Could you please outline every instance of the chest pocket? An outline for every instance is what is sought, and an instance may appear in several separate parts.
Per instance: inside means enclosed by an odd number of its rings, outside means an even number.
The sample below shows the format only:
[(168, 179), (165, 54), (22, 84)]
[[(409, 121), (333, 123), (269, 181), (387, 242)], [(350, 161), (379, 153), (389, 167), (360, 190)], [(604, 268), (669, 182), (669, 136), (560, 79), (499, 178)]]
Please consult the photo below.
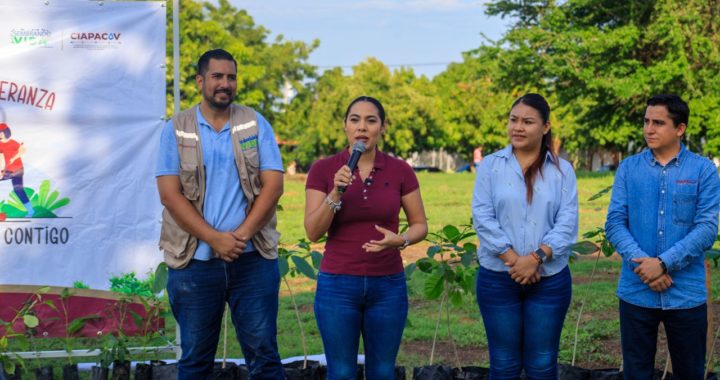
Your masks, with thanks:
[(259, 168), (260, 164), (259, 162), (258, 145), (258, 135), (254, 135), (247, 138), (241, 139), (239, 142), (241, 149), (242, 154), (246, 164), (247, 165), (253, 168)]
[(672, 214), (673, 223), (685, 226), (691, 226), (695, 217), (697, 201), (697, 195), (694, 194), (678, 193), (673, 194), (673, 216)]

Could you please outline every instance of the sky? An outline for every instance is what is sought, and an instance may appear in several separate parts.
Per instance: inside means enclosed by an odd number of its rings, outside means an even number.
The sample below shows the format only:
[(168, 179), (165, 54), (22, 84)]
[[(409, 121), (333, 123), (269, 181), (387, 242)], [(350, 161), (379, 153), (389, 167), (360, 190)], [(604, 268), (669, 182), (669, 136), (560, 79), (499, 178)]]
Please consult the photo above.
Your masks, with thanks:
[(416, 74), (431, 77), (445, 70), (448, 63), (462, 61), (462, 52), (476, 48), (486, 41), (482, 34), (493, 40), (498, 40), (509, 27), (510, 21), (484, 15), (484, 0), (250, 0), (229, 0), (235, 7), (247, 10), (257, 23), (271, 31), (271, 39), (280, 33), (288, 40), (301, 40), (309, 43), (314, 39), (320, 39), (320, 46), (310, 55), (309, 62), (323, 69), (341, 66), (349, 73), (352, 67), (370, 57), (375, 57), (393, 69), (402, 66), (411, 66)]

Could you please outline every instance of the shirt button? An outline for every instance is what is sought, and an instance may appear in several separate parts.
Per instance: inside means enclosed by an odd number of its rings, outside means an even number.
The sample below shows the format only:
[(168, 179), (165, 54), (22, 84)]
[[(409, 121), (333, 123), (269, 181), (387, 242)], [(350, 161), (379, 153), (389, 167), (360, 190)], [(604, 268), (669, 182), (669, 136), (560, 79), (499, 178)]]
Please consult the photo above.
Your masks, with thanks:
[(666, 174), (666, 170), (664, 170), (663, 169), (662, 174)]
[(664, 194), (665, 192), (664, 188), (662, 191), (661, 189), (661, 193)]
[(660, 214), (663, 215), (664, 215), (664, 210), (660, 210)]
[(659, 230), (659, 235), (663, 235), (663, 231), (661, 230)]

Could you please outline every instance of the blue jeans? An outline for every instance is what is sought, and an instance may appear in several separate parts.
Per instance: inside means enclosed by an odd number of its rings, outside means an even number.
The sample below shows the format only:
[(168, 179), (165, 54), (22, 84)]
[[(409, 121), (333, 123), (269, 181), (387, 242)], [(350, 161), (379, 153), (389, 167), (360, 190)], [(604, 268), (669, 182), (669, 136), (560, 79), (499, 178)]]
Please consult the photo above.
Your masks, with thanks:
[(318, 277), (317, 289), (314, 306), (317, 323), (322, 337), (327, 363), (327, 380), (345, 380), (356, 379), (357, 361), (360, 334), (362, 334), (365, 354), (365, 378), (369, 380), (394, 379), (394, 367), (407, 317), (408, 307), (407, 287), (404, 272), (386, 276), (360, 276), (329, 274), (321, 272)]
[(552, 276), (544, 277), (538, 283), (524, 286), (517, 283), (505, 272), (496, 272), (480, 267), (477, 282), (477, 299), (487, 335), (490, 360), (490, 379), (519, 379), (523, 368), (529, 379), (557, 379), (558, 375), (557, 363), (560, 338), (564, 320), (570, 304), (572, 288), (570, 271), (567, 265), (562, 271)]
[(249, 370), (251, 379), (283, 379), (284, 375), (276, 341), (277, 330), (276, 323), (278, 310), (279, 274), (277, 260), (264, 259), (258, 252), (246, 252), (230, 264), (216, 258), (206, 261), (192, 260), (186, 268), (178, 270), (169, 269), (168, 294), (173, 314), (180, 328), (182, 355), (178, 363), (179, 379), (208, 379), (211, 374), (220, 335), (222, 318), (226, 302), (229, 306), (236, 334)]
[(621, 300), (619, 306), (624, 375), (626, 379), (648, 380), (653, 379), (655, 363), (656, 346), (659, 322), (663, 322), (667, 338), (672, 364), (673, 379), (703, 379), (705, 360), (707, 324), (707, 305), (703, 304), (695, 308), (666, 310), (640, 307)]

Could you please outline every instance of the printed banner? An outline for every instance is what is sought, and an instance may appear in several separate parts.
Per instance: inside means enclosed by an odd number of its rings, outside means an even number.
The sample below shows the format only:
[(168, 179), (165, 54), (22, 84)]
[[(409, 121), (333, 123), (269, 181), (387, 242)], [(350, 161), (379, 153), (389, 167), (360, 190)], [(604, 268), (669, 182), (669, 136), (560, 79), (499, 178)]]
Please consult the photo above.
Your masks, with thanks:
[(97, 289), (107, 289), (110, 276), (133, 271), (142, 278), (162, 259), (158, 249), (160, 206), (153, 174), (155, 158), (165, 111), (165, 35), (166, 9), (163, 1), (101, 2), (83, 0), (0, 2), (0, 181), (0, 284), (71, 286), (77, 280)]

